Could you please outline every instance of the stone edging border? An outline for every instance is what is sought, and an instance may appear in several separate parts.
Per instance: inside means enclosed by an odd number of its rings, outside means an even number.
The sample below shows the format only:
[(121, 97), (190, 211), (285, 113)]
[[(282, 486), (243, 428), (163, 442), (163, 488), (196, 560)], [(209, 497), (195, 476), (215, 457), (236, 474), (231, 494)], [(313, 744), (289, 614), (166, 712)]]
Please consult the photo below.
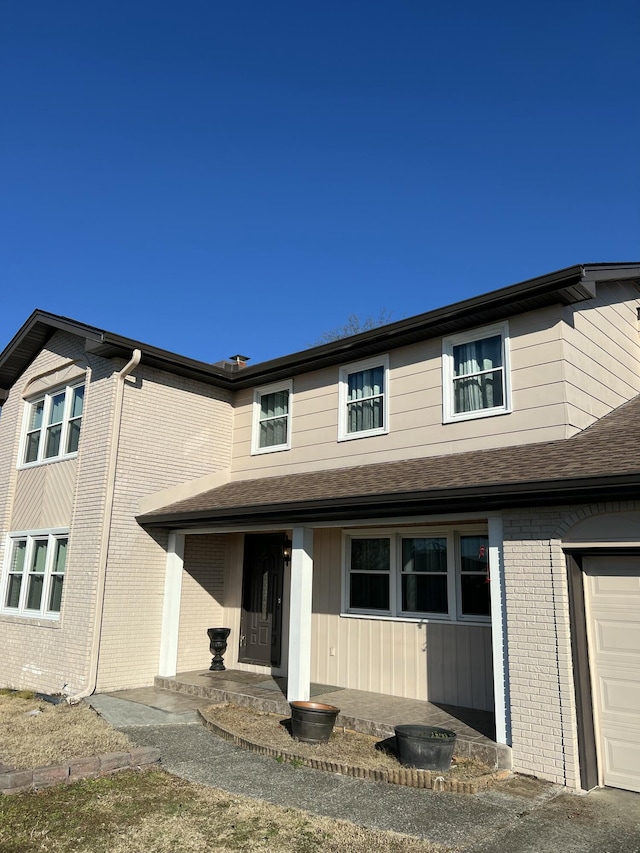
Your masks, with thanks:
[(145, 768), (160, 762), (160, 750), (154, 747), (137, 747), (128, 752), (115, 752), (84, 758), (72, 759), (65, 763), (36, 768), (32, 770), (22, 770), (0, 765), (0, 794), (12, 794), (41, 789), (64, 783), (70, 783), (89, 778), (102, 777), (121, 770), (135, 768)]
[(484, 775), (468, 781), (449, 780), (433, 771), (410, 768), (400, 768), (391, 771), (384, 769), (373, 770), (344, 763), (305, 757), (292, 752), (258, 744), (230, 732), (208, 718), (202, 708), (197, 710), (205, 727), (223, 739), (246, 750), (265, 756), (290, 762), (295, 762), (310, 768), (357, 778), (415, 788), (429, 789), (434, 791), (464, 794), (476, 794), (498, 781), (508, 778), (512, 773), (508, 770), (498, 770), (493, 773)]

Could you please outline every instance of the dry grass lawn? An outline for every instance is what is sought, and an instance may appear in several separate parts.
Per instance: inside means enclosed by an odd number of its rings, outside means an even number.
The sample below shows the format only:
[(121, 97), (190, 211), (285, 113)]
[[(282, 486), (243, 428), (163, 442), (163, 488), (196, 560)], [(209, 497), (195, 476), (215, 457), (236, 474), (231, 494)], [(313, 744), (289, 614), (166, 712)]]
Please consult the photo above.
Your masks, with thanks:
[(4, 853), (227, 853), (234, 850), (252, 853), (411, 853), (444, 853), (443, 847), (402, 834), (370, 830), (342, 821), (316, 817), (297, 810), (280, 807), (184, 781), (156, 769), (142, 773), (124, 772), (111, 777), (86, 781), (31, 793), (0, 797), (0, 850)]
[[(445, 853), (441, 846), (400, 834), (371, 830), (343, 821), (322, 818), (188, 782), (155, 769), (144, 772), (125, 771), (109, 777), (93, 779), (22, 794), (0, 797), (0, 852), (5, 853), (230, 853), (235, 850), (255, 853)], [(55, 705), (8, 691), (0, 691), (0, 762), (25, 769), (104, 752), (128, 750), (133, 746), (124, 735), (114, 730), (84, 703), (76, 706)], [(374, 739), (340, 733), (331, 742), (345, 760), (359, 761), (363, 750), (374, 751)], [(241, 709), (249, 725), (258, 725), (264, 734), (265, 720), (258, 714), (254, 720)], [(266, 715), (275, 727), (279, 727), (288, 746), (294, 743), (276, 718)]]
[[(227, 730), (254, 743), (267, 746), (307, 758), (338, 762), (368, 769), (394, 770), (401, 766), (394, 753), (378, 738), (335, 727), (329, 741), (324, 744), (306, 744), (293, 739), (290, 732), (290, 721), (281, 715), (275, 715), (231, 704), (217, 704), (202, 709), (205, 717)], [(492, 769), (480, 762), (456, 757), (449, 772), (440, 775), (450, 775), (459, 780), (465, 780), (491, 773)]]
[(125, 735), (113, 729), (87, 705), (83, 703), (71, 706), (64, 704), (56, 705), (29, 697), (29, 693), (23, 694), (3, 690), (0, 694), (0, 762), (19, 769), (29, 769), (63, 762), (71, 758), (86, 757), (103, 753), (132, 750), (133, 745)]

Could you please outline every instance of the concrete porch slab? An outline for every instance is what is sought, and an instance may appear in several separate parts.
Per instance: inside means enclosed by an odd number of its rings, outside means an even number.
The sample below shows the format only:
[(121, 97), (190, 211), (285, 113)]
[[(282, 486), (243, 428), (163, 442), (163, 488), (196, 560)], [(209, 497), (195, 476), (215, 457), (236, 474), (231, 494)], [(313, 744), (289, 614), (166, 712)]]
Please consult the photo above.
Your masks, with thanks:
[[(312, 684), (311, 694), (312, 700), (334, 705), (341, 710), (335, 724), (381, 738), (394, 736), (394, 725), (414, 723), (437, 726), (455, 731), (458, 736), (456, 753), (462, 756), (476, 758), (499, 769), (511, 769), (511, 748), (494, 741), (494, 715), (488, 712), (435, 704), (417, 700), (326, 685)], [(286, 678), (268, 676), (234, 670), (219, 672), (201, 670), (177, 674), (173, 677), (156, 677), (155, 687), (184, 696), (216, 702), (231, 702), (273, 713), (290, 714), (286, 696)]]

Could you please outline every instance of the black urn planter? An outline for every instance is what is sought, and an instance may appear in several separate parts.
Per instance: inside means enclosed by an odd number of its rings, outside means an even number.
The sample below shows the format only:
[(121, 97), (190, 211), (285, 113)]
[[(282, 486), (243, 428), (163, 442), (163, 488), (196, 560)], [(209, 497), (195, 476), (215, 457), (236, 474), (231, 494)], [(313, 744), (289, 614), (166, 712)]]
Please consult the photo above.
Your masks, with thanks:
[(210, 641), (210, 651), (213, 656), (211, 664), (210, 671), (224, 671), (225, 667), (223, 661), (223, 656), (227, 648), (227, 640), (231, 631), (230, 628), (222, 627), (224, 628), (209, 628), (207, 631)]
[(324, 743), (328, 741), (331, 735), (339, 709), (331, 705), (306, 701), (290, 701), (292, 734), (295, 739), (307, 743)]
[(395, 727), (395, 731), (398, 755), (400, 761), (403, 765), (428, 770), (447, 771), (450, 767), (457, 736), (453, 731), (424, 725), (400, 725)]

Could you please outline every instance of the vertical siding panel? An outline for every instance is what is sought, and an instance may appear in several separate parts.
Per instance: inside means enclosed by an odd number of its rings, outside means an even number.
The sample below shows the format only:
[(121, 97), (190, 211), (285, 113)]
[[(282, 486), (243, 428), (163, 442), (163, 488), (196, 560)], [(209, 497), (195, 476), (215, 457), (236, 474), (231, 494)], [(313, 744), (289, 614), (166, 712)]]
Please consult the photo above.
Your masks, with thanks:
[(468, 707), (472, 704), (471, 695), (472, 694), (470, 673), (471, 667), (471, 651), (470, 647), (471, 641), (470, 630), (468, 626), (456, 626), (452, 629), (451, 625), (448, 630), (449, 642), (448, 646), (453, 647), (455, 656), (453, 660), (449, 659), (447, 663), (447, 668), (450, 673), (454, 673), (457, 680), (457, 687), (458, 697), (457, 704)]

